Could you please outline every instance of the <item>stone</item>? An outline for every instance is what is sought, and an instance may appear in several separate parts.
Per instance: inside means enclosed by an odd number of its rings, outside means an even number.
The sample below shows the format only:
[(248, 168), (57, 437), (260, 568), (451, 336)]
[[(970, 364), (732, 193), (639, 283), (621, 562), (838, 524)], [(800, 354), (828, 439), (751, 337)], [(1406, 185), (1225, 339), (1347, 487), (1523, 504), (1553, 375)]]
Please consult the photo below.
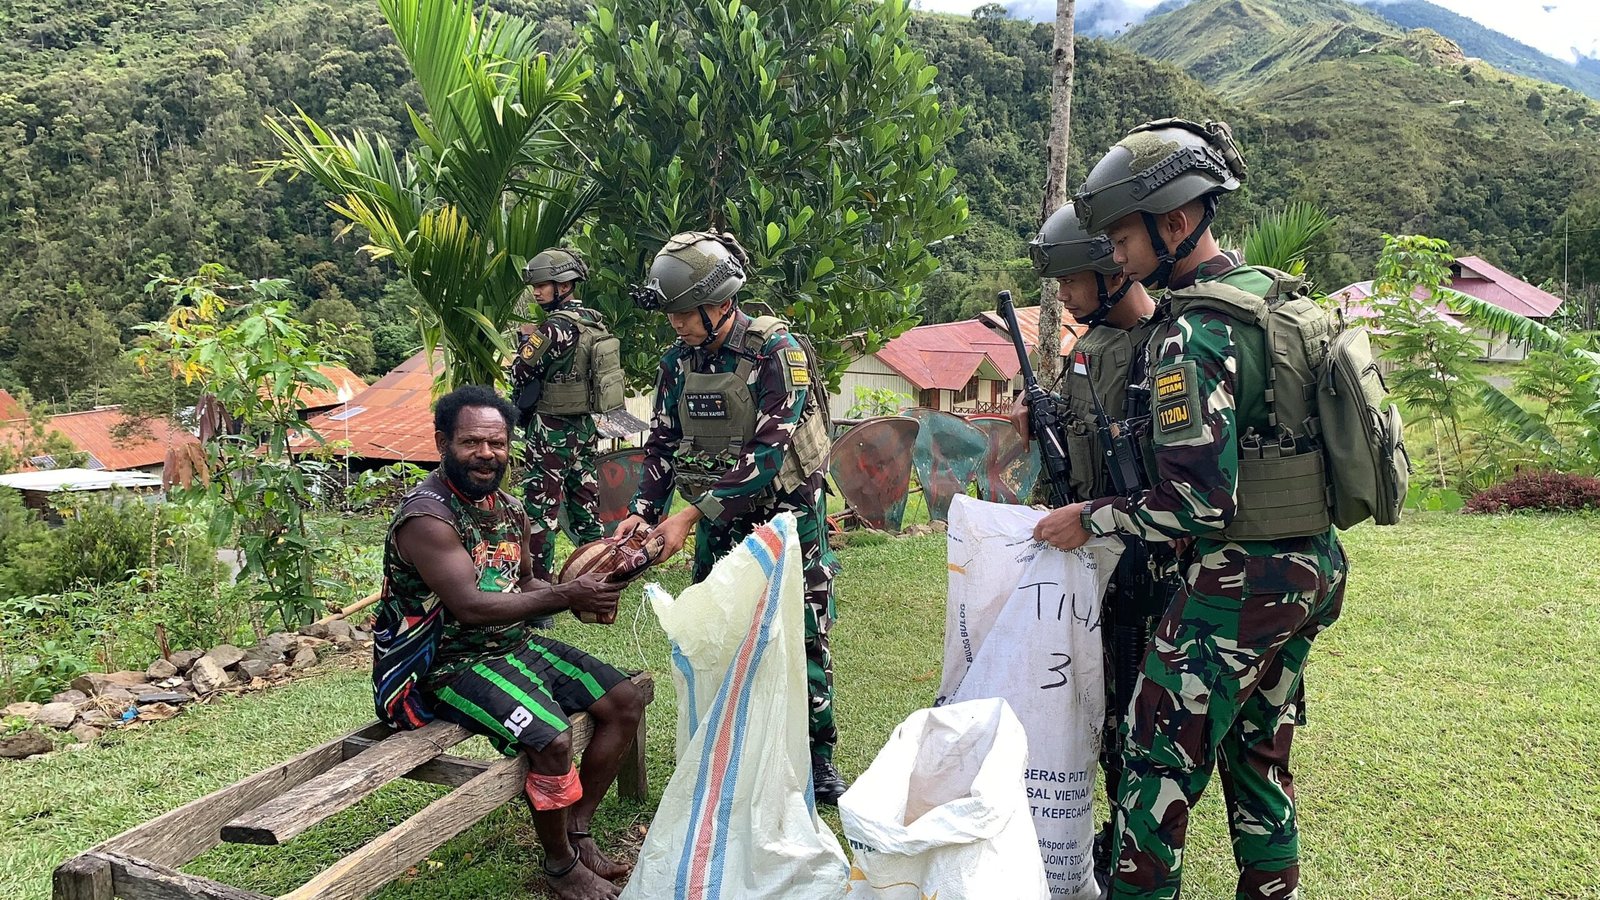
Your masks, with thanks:
[(34, 720), (36, 724), (46, 727), (58, 729), (65, 729), (71, 726), (78, 716), (78, 709), (77, 704), (68, 702), (53, 702), (43, 706), (39, 711)]
[(79, 743), (86, 744), (91, 743), (101, 737), (103, 733), (103, 729), (87, 724), (81, 723), (72, 727), (69, 732)]
[(216, 662), (211, 656), (207, 655), (196, 661), (190, 673), (196, 692), (200, 694), (209, 694), (232, 683), (232, 675)]
[(88, 695), (80, 690), (72, 689), (54, 694), (51, 702), (78, 703), (88, 699)]
[(310, 668), (318, 662), (317, 655), (314, 649), (308, 647), (304, 647), (297, 651), (293, 658), (291, 666), (291, 671), (303, 671)]
[(324, 639), (328, 638), (328, 625), (325, 623), (313, 623), (299, 628), (297, 634), (304, 637), (310, 637)]
[(934, 533), (947, 533), (948, 529), (948, 523), (944, 521), (935, 521), (929, 526)]
[(160, 681), (178, 675), (179, 668), (167, 659), (157, 659), (146, 669), (146, 674), (151, 681)]
[(0, 758), (19, 759), (50, 752), (54, 749), (54, 744), (45, 734), (30, 730), (0, 740)]
[(108, 673), (88, 673), (75, 678), (71, 684), (72, 688), (91, 696), (100, 695), (111, 688), (120, 688), (125, 690), (134, 686), (146, 683), (147, 678), (144, 672), (121, 671)]
[(373, 639), (371, 632), (361, 629), (353, 629), (352, 634), (352, 639), (359, 643), (371, 642)]
[(248, 661), (256, 661), (268, 666), (284, 661), (285, 656), (281, 653), (277, 652), (271, 647), (258, 645), (247, 650), (245, 659), (238, 666)]
[(177, 669), (180, 673), (188, 671), (199, 658), (204, 655), (202, 651), (196, 650), (181, 650), (171, 654), (169, 660)]
[(162, 703), (183, 703), (193, 700), (193, 696), (187, 693), (172, 691), (160, 692), (140, 695), (137, 699), (139, 705)]
[(325, 639), (321, 638), (306, 636), (301, 636), (299, 646), (301, 650), (308, 649), (315, 652), (324, 647), (330, 646), (331, 642)]
[(262, 676), (272, 666), (267, 661), (255, 658), (246, 658), (233, 667), (247, 680), (253, 680)]
[(270, 679), (281, 679), (287, 676), (290, 670), (289, 664), (283, 663), (277, 663), (270, 667), (266, 673), (266, 677)]
[(31, 723), (42, 708), (42, 704), (24, 701), (10, 704), (6, 706), (1, 714), (5, 717), (21, 717)]
[(118, 687), (109, 687), (96, 695), (95, 699), (102, 700), (124, 706), (133, 702), (138, 695), (133, 691)]
[(354, 629), (347, 620), (335, 619), (326, 624), (326, 634), (329, 639), (337, 643), (343, 640), (353, 640)]
[(172, 690), (178, 688), (187, 682), (182, 678), (177, 676), (165, 679), (157, 683), (157, 686), (165, 690)]
[(298, 649), (300, 636), (284, 632), (277, 632), (269, 635), (257, 645), (258, 649), (263, 649), (276, 656), (279, 661), (288, 656)]
[(176, 707), (166, 703), (156, 703), (140, 708), (138, 718), (144, 721), (160, 721), (172, 718), (179, 714), (180, 710)]
[[(227, 669), (245, 658), (245, 652), (235, 646), (227, 644), (222, 644), (209, 650), (202, 659), (208, 658), (220, 668)], [(200, 664), (197, 660), (196, 667)]]
[(96, 707), (91, 706), (82, 710), (79, 715), (79, 722), (92, 726), (99, 727), (109, 726), (120, 720), (119, 716), (114, 716)]

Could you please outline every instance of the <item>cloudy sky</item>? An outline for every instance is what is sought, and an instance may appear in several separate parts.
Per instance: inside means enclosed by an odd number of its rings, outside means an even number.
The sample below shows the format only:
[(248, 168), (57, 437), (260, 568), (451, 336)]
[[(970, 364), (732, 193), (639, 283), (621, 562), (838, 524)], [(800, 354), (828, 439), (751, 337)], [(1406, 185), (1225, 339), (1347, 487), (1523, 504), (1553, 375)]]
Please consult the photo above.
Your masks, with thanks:
[[(1592, 57), (1600, 57), (1600, 3), (1595, 0), (1431, 0), (1436, 4), (1515, 38), (1561, 60), (1574, 62), (1578, 53)], [(1077, 0), (1077, 27), (1085, 32), (1111, 33), (1142, 18), (1160, 0)], [(1055, 0), (1004, 0), (1017, 16), (1044, 20), (1054, 18)], [(984, 0), (920, 0), (921, 9), (967, 14)], [(1370, 3), (1382, 0), (1357, 0)]]

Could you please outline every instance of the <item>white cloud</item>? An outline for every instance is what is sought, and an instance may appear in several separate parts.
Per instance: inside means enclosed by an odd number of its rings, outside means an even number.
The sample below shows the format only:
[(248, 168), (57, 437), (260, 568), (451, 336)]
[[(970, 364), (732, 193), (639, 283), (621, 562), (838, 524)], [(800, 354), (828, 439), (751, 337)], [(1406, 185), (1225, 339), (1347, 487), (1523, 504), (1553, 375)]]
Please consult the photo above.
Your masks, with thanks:
[[(1575, 62), (1578, 55), (1600, 58), (1600, 4), (1593, 0), (1431, 0), (1436, 4), (1517, 39), (1562, 61)], [(1160, 0), (1077, 0), (1078, 29), (1087, 33), (1110, 34), (1140, 20)], [(1054, 17), (1055, 0), (1011, 0), (1007, 4), (1018, 17), (1044, 21)], [(967, 13), (980, 4), (980, 0), (921, 0), (921, 7), (932, 11)], [(1384, 0), (1363, 0), (1368, 3), (1380, 3)]]

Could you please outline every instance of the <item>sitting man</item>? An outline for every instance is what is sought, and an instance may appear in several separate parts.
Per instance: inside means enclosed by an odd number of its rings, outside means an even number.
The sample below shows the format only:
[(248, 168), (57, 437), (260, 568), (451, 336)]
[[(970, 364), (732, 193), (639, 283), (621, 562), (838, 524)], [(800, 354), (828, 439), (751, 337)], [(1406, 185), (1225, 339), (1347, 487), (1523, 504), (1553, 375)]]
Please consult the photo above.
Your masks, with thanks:
[[(436, 440), (442, 466), (406, 495), (390, 527), (384, 549), (384, 585), (375, 627), (374, 689), (378, 716), (395, 728), (418, 728), (436, 716), (487, 736), (503, 754), (525, 753), (530, 765), (524, 789), (545, 854), (544, 873), (555, 895), (566, 900), (605, 900), (621, 894), (613, 882), (630, 870), (604, 856), (587, 833), (595, 809), (614, 779), (643, 712), (642, 695), (621, 671), (577, 649), (535, 633), (529, 621), (561, 611), (614, 614), (621, 586), (592, 575), (558, 586), (533, 577), (529, 522), (519, 502), (499, 489), (507, 468), (515, 408), (489, 388), (466, 385), (439, 399), (435, 409)], [(587, 711), (595, 726), (580, 768), (574, 770), (568, 715)]]

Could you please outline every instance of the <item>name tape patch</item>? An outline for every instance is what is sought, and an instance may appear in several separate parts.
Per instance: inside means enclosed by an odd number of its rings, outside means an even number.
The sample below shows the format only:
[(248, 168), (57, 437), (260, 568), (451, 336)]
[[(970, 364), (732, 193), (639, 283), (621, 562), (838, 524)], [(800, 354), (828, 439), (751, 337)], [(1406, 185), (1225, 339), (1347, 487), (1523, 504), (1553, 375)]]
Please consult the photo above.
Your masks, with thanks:
[(1187, 389), (1186, 372), (1181, 368), (1160, 373), (1156, 379), (1156, 397), (1158, 402), (1184, 394)]
[(806, 386), (810, 384), (810, 374), (807, 357), (804, 349), (791, 349), (785, 350), (785, 357), (788, 364), (791, 383), (797, 386)]
[(704, 419), (723, 419), (728, 418), (729, 414), (726, 400), (723, 394), (719, 392), (690, 392), (685, 395), (685, 403), (689, 417)]
[(1179, 430), (1190, 424), (1192, 420), (1190, 409), (1185, 399), (1179, 400), (1159, 406), (1156, 415), (1158, 430), (1163, 433), (1168, 433)]

